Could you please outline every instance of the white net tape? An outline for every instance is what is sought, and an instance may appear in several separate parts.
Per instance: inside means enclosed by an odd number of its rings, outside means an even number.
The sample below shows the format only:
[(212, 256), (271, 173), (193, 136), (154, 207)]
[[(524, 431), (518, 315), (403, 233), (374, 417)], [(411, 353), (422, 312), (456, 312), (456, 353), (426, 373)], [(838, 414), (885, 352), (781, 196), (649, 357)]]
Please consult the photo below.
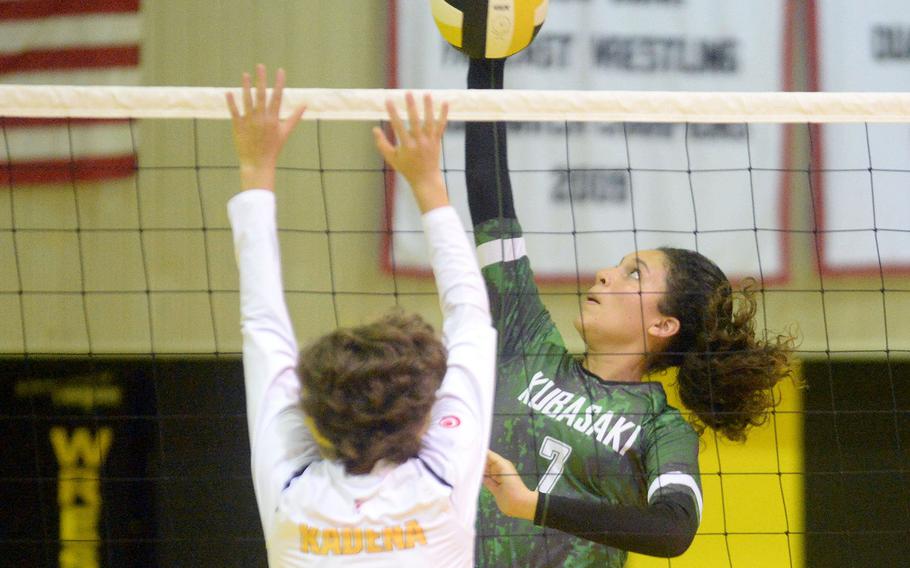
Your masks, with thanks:
[[(415, 91), (415, 93), (432, 92), (437, 101), (449, 101), (451, 120), (569, 121), (734, 123), (910, 122), (910, 93), (694, 92), (479, 90)], [(62, 118), (180, 118), (225, 119), (229, 117), (224, 99), (227, 88), (165, 87), (52, 86), (0, 85), (0, 116)], [(365, 89), (286, 89), (284, 106), (287, 111), (304, 102), (308, 107), (306, 118), (314, 120), (382, 120), (386, 117), (385, 100), (396, 101), (403, 113), (403, 90)]]

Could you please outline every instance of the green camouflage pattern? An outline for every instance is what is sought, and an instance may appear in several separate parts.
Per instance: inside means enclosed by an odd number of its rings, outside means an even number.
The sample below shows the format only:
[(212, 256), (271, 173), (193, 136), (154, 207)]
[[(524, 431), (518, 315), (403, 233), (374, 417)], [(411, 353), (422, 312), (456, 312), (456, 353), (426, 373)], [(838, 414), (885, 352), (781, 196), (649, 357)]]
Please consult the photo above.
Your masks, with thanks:
[[(495, 324), (499, 332), (498, 376), (491, 444), (492, 449), (514, 462), (527, 487), (555, 495), (611, 504), (646, 506), (648, 486), (663, 472), (689, 473), (698, 483), (698, 436), (677, 410), (669, 406), (660, 382), (606, 382), (587, 372), (578, 359), (568, 352), (561, 336), (539, 296), (527, 256), (511, 261), (494, 263), (483, 268)], [(482, 567), (622, 567), (628, 553), (554, 530), (540, 527), (524, 520), (510, 519), (499, 512), (490, 493), (482, 491), (478, 519), (477, 564)], [(490, 220), (474, 228), (477, 245), (519, 237), (522, 233), (516, 219)], [(674, 485), (660, 491), (688, 491), (684, 486)]]

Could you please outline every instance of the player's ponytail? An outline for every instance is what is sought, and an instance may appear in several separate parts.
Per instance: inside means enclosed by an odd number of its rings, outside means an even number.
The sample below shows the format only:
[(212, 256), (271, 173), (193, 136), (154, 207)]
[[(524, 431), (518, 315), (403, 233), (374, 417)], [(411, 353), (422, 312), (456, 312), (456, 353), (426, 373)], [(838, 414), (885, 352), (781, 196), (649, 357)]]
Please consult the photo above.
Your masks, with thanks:
[(649, 371), (662, 370), (672, 366), (678, 367), (677, 384), (682, 402), (695, 416), (694, 425), (700, 434), (707, 426), (733, 441), (744, 441), (749, 428), (765, 423), (769, 412), (777, 403), (774, 385), (790, 375), (789, 356), (795, 340), (792, 335), (776, 335), (765, 338), (756, 336), (753, 320), (757, 310), (757, 300), (749, 282), (735, 296), (727, 278), (715, 264), (699, 253), (684, 249), (663, 248), (668, 264), (667, 292), (659, 306), (662, 313), (676, 317), (680, 322), (680, 330), (666, 350), (649, 358)]

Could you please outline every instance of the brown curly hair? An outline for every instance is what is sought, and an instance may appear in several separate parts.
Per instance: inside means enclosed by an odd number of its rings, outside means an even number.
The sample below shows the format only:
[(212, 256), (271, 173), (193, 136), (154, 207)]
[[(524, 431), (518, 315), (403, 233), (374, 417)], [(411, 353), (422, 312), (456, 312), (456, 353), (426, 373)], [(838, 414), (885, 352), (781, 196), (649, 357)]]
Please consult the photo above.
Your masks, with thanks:
[(660, 248), (668, 262), (667, 290), (658, 307), (663, 314), (675, 317), (680, 321), (680, 330), (663, 352), (649, 355), (648, 371), (659, 371), (674, 366), (678, 367), (677, 385), (682, 403), (695, 414), (694, 426), (700, 435), (707, 426), (732, 441), (744, 441), (749, 427), (763, 424), (767, 420), (769, 411), (778, 403), (774, 388), (779, 381), (791, 376), (789, 360), (796, 339), (791, 334), (771, 334), (768, 338), (757, 337), (754, 325), (757, 303), (753, 280), (747, 281), (735, 300), (732, 287), (726, 276), (711, 260), (695, 251), (671, 248)]
[(399, 464), (417, 455), (430, 411), (446, 370), (446, 351), (432, 327), (419, 316), (395, 311), (370, 324), (335, 331), (320, 338), (301, 352), (298, 373), (302, 386), (302, 406), (321, 436), (329, 441), (333, 447), (322, 449), (328, 458), (340, 460), (349, 474), (368, 474), (380, 458)]

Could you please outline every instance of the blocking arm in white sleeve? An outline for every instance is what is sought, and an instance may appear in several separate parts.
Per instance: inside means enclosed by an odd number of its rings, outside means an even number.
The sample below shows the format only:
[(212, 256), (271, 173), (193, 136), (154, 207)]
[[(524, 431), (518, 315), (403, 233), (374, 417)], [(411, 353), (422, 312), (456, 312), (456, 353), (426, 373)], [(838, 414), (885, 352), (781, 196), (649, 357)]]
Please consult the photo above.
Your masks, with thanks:
[(407, 127), (390, 100), (386, 105), (395, 143), (379, 127), (373, 130), (377, 149), (388, 164), (405, 177), (420, 210), (443, 315), (443, 341), (448, 353), (446, 373), (432, 410), (428, 429), (423, 438), (419, 458), (435, 475), (452, 488), (451, 501), (460, 521), (472, 532), (490, 433), (495, 367), (496, 333), (492, 326), (487, 294), (478, 264), (458, 216), (449, 204), (444, 178), (439, 167), (442, 138), (447, 124), (448, 105), (443, 102), (437, 117), (430, 94), (423, 96), (423, 113), (421, 118), (415, 97), (409, 93), (405, 95), (408, 120)]
[(248, 423), (252, 456), (253, 481), (263, 527), (267, 535), (283, 487), (296, 471), (320, 457), (318, 447), (306, 423), (300, 404), (300, 383), (296, 371), (298, 349), (284, 297), (278, 239), (275, 217), (275, 196), (271, 191), (254, 189), (242, 192), (229, 201), (228, 208), (240, 281), (240, 294), (243, 359)]
[(431, 413), (430, 428), (425, 436), (421, 458), (454, 489), (452, 499), (461, 518), (467, 523), (473, 523), (490, 435), (495, 377), (496, 334), (492, 326), (487, 293), (474, 253), (454, 208), (447, 206), (430, 210), (422, 218), (443, 315), (443, 341), (448, 352), (447, 371)]

